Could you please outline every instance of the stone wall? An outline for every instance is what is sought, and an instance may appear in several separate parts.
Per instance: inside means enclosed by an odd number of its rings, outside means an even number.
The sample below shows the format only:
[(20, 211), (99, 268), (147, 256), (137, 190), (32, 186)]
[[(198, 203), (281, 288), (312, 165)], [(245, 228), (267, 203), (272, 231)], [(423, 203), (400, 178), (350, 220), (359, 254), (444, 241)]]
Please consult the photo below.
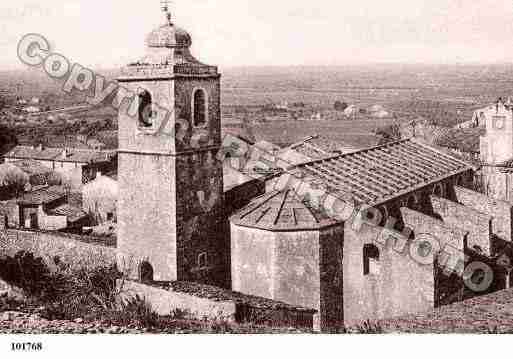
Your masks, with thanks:
[(332, 227), (319, 231), (275, 232), (236, 226), (232, 224), (232, 269), (233, 289), (243, 293), (256, 295), (294, 305), (319, 310), (314, 319), (314, 327), (319, 330), (328, 332), (343, 327), (343, 274), (342, 270), (343, 248), (343, 227)]
[(139, 265), (144, 261), (149, 262), (153, 268), (155, 280), (162, 281), (177, 280), (176, 235), (176, 190), (174, 158), (165, 156), (153, 155), (140, 155), (124, 153), (119, 153), (119, 171), (118, 228), (118, 268), (123, 272), (128, 274), (130, 278), (137, 279), (139, 275)]
[(31, 252), (35, 257), (41, 257), (50, 268), (55, 268), (57, 264), (64, 264), (68, 266), (70, 270), (90, 269), (106, 267), (110, 267), (116, 263), (116, 255), (114, 246), (99, 243), (93, 238), (53, 232), (41, 232), (10, 229), (0, 231), (0, 257), (12, 257), (17, 253), (21, 251)]
[(269, 298), (273, 298), (274, 293), (273, 278), (273, 272), (276, 261), (275, 256), (275, 248), (274, 233), (232, 225), (231, 228), (231, 255), (232, 289), (239, 292)]
[(449, 256), (442, 258), (443, 262), (439, 264), (450, 270), (461, 270), (465, 262), (465, 244), (467, 240), (468, 232), (429, 216), (407, 208), (401, 208), (401, 212), (405, 225), (413, 230), (414, 239), (425, 240), (429, 242), (433, 251), (431, 254), (436, 256), (443, 252)]
[[(229, 237), (225, 230), (222, 162), (216, 159), (217, 150), (209, 150), (193, 154), (176, 157), (176, 220), (177, 272), (179, 280), (188, 281), (195, 281), (207, 284), (213, 284), (228, 288), (230, 284), (230, 277), (229, 254), (230, 248)], [(206, 255), (207, 265), (201, 266), (198, 259), (202, 255)]]
[(492, 216), (480, 212), (473, 209), (439, 197), (431, 196), (431, 202), (434, 214), (442, 220), (447, 225), (461, 229), (463, 231), (468, 232), (467, 241), (468, 248), (473, 249), (477, 246), (482, 249), (484, 255), (490, 256), (491, 246)]
[(506, 201), (513, 200), (513, 173), (506, 172), (503, 168), (499, 167), (489, 166), (483, 166), (481, 170), (483, 185), (483, 189), (485, 194), (490, 197), (493, 198)]
[[(412, 254), (416, 254), (416, 248), (408, 237), (381, 227), (364, 225), (359, 228), (347, 222), (344, 229), (344, 246), (343, 289), (344, 321), (347, 326), (355, 325), (367, 320), (373, 320), (394, 317), (401, 315), (429, 311), (435, 307), (435, 297), (434, 260), (419, 262)], [(372, 270), (366, 275), (364, 271), (364, 245), (375, 245), (379, 251), (379, 259), (372, 262)], [(431, 233), (433, 227), (426, 224), (426, 229), (419, 232)], [(460, 235), (459, 242), (463, 243), (463, 233), (456, 230)], [(407, 216), (403, 216), (404, 221), (412, 222)], [(419, 224), (425, 219), (419, 214)], [(446, 238), (444, 233), (441, 237)]]
[(265, 194), (265, 182), (258, 179), (254, 179), (252, 180), (236, 186), (230, 189), (224, 193), (225, 199), (225, 213), (227, 218), (236, 211), (243, 208), (250, 203), (250, 201), (259, 196)]
[(319, 242), (320, 278), (320, 305), (319, 310), (321, 329), (328, 332), (342, 327), (344, 322), (343, 289), (343, 255), (344, 239), (343, 226), (341, 225), (323, 230), (320, 234)]
[[(184, 311), (194, 319), (201, 319), (205, 318), (212, 321), (224, 321), (234, 323), (248, 323), (278, 327), (313, 329), (313, 318), (315, 310), (291, 306), (284, 303), (279, 302), (212, 287), (195, 284), (177, 283), (171, 283), (159, 285), (148, 285), (130, 281), (124, 281), (118, 280), (118, 286), (121, 290), (120, 299), (125, 300), (138, 296), (146, 300), (155, 312), (161, 315), (170, 315), (176, 310)], [(190, 292), (183, 291), (187, 287)]]
[[(493, 241), (512, 242), (512, 209), (513, 205), (511, 203), (504, 201), (490, 198), (484, 195), (471, 190), (460, 187), (454, 187), (455, 200), (460, 203), (466, 206), (493, 217), (492, 222), (492, 236), (495, 237)], [(499, 245), (493, 242), (492, 255), (496, 254), (494, 249)]]
[(200, 319), (206, 318), (210, 320), (219, 320), (233, 322), (235, 321), (236, 306), (234, 302), (226, 301), (215, 301), (190, 295), (183, 293), (179, 293), (172, 290), (131, 281), (126, 281), (118, 280), (118, 286), (121, 292), (121, 300), (125, 301), (138, 296), (142, 299), (146, 300), (157, 314), (164, 316), (172, 314), (174, 310), (186, 310), (192, 317)]

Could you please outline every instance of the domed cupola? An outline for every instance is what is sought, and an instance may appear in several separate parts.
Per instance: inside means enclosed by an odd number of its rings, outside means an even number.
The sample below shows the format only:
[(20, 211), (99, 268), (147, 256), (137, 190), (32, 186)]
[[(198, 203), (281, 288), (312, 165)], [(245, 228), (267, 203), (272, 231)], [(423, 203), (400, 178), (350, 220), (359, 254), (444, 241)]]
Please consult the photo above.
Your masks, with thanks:
[(164, 4), (162, 9), (165, 15), (164, 23), (149, 33), (146, 38), (146, 54), (136, 62), (131, 63), (122, 69), (122, 77), (136, 77), (160, 74), (180, 73), (193, 75), (196, 74), (217, 74), (217, 67), (205, 65), (199, 61), (191, 54), (190, 49), (192, 45), (192, 39), (189, 33), (185, 30), (175, 25), (172, 20), (168, 6)]
[(192, 45), (192, 41), (191, 37), (187, 31), (174, 25), (171, 21), (155, 29), (148, 35), (146, 39), (146, 43), (147, 47), (152, 48), (188, 48)]

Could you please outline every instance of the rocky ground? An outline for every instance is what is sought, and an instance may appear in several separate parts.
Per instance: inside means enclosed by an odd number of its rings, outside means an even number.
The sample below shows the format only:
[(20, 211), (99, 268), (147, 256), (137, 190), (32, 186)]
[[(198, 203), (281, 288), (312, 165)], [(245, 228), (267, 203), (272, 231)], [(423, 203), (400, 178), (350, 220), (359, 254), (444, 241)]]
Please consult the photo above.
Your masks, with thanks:
[(291, 328), (272, 328), (259, 326), (241, 325), (223, 322), (213, 322), (185, 319), (166, 319), (164, 328), (157, 328), (145, 327), (135, 321), (129, 325), (123, 326), (114, 325), (109, 321), (91, 321), (78, 318), (71, 320), (49, 320), (43, 317), (45, 310), (45, 306), (39, 306), (25, 296), (21, 289), (11, 286), (0, 280), (0, 334), (195, 334), (204, 333), (209, 334), (222, 333), (245, 334), (274, 333), (290, 333), (294, 334), (302, 332)]
[(513, 289), (503, 291), (469, 300), (440, 308), (432, 312), (384, 321), (377, 324), (384, 333), (433, 333), (437, 334), (460, 333), (487, 334), (498, 333), (513, 333)]
[(232, 325), (224, 323), (213, 323), (184, 320), (178, 320), (171, 323), (169, 327), (164, 330), (155, 330), (147, 328), (141, 328), (134, 324), (127, 327), (114, 326), (105, 322), (86, 322), (79, 318), (73, 321), (68, 321), (58, 320), (50, 321), (40, 317), (37, 313), (30, 313), (15, 311), (6, 311), (0, 312), (0, 334), (279, 334), (283, 333), (294, 334), (300, 334), (303, 332), (290, 328), (284, 328), (280, 329), (274, 328)]
[(146, 329), (125, 327), (110, 326), (100, 322), (94, 323), (85, 323), (80, 319), (73, 321), (49, 321), (40, 317), (38, 313), (27, 313), (15, 311), (5, 311), (0, 314), (0, 333), (3, 334), (136, 334), (149, 332)]

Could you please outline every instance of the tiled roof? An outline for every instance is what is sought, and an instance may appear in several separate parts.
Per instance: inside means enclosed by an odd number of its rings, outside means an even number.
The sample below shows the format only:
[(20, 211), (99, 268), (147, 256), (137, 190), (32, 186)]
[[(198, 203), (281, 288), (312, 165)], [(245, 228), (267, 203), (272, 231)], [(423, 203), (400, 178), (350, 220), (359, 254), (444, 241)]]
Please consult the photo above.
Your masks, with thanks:
[(29, 176), (29, 180), (31, 185), (36, 186), (41, 185), (45, 185), (53, 171), (53, 170), (46, 166), (42, 165), (37, 161), (28, 159), (30, 160), (23, 160), (11, 162), (11, 164), (17, 167)]
[(416, 137), (423, 140), (427, 143), (437, 146), (446, 147), (446, 148), (459, 150), (468, 153), (480, 153), (480, 137), (485, 134), (485, 129), (480, 127), (474, 128), (452, 128), (440, 126), (419, 126), (417, 129)]
[(342, 199), (350, 195), (356, 202), (361, 204), (376, 205), (449, 177), (475, 168), (463, 161), (414, 140), (410, 139), (391, 143), (385, 145), (362, 150), (356, 152), (319, 160), (300, 165), (288, 172), (297, 178), (307, 182), (321, 184), (326, 187), (329, 193)]
[(42, 148), (27, 146), (17, 146), (4, 156), (5, 158), (20, 159), (26, 159), (69, 162), (78, 163), (87, 163), (106, 162), (110, 161), (115, 154), (115, 151), (109, 151), (91, 150), (68, 148), (67, 149), (61, 148)]
[(355, 147), (344, 143), (331, 141), (323, 136), (310, 136), (301, 141), (279, 151), (277, 155), (278, 158), (278, 162), (282, 168), (289, 168), (296, 165), (314, 160), (331, 157), (335, 155), (358, 151)]
[(505, 169), (513, 169), (513, 158), (510, 159), (499, 164), (495, 167), (501, 167)]
[(320, 211), (313, 208), (306, 202), (301, 200), (294, 190), (288, 189), (281, 191), (276, 191), (268, 193), (255, 199), (246, 207), (230, 218), (232, 223), (241, 226), (276, 231), (290, 231), (318, 229), (336, 224), (336, 222)]
[(31, 160), (21, 160), (19, 161), (10, 162), (10, 163), (16, 166), (25, 172), (28, 176), (34, 175), (51, 173), (53, 171), (50, 168), (41, 164), (37, 161)]
[(480, 137), (485, 134), (486, 130), (482, 128), (475, 128), (453, 129), (448, 128), (446, 132), (440, 135), (432, 144), (452, 149), (456, 149), (468, 153), (480, 153)]
[(66, 196), (51, 188), (46, 188), (38, 190), (32, 192), (26, 193), (18, 200), (18, 204), (31, 205), (38, 205), (51, 203)]
[(357, 150), (357, 148), (345, 143), (338, 141), (332, 141), (325, 137), (316, 135), (307, 138), (297, 143), (290, 146), (290, 148), (304, 155), (309, 157), (314, 160), (329, 157), (338, 154), (353, 152)]
[(236, 169), (232, 167), (229, 163), (225, 162), (223, 165), (223, 177), (224, 193), (236, 187), (255, 180), (253, 177), (251, 177), (245, 173)]
[(87, 217), (87, 214), (79, 208), (77, 208), (68, 204), (64, 204), (49, 211), (48, 210), (49, 214), (59, 216), (66, 216), (68, 221), (71, 222), (75, 222), (84, 218)]

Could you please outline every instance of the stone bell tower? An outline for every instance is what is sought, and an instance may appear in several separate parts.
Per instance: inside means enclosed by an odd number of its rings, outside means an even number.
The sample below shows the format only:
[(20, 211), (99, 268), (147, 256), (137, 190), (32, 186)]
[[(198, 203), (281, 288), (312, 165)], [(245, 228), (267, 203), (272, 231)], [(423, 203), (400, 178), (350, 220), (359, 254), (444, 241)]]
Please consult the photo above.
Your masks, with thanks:
[(220, 106), (220, 76), (216, 67), (203, 64), (194, 58), (189, 51), (192, 44), (191, 36), (172, 22), (168, 8), (164, 5), (165, 23), (151, 32), (146, 39), (146, 54), (142, 59), (123, 68), (119, 82), (121, 89), (118, 94), (118, 100), (121, 104), (119, 112), (119, 141), (118, 262), (119, 269), (129, 274), (130, 278), (145, 281), (191, 281), (226, 286), (229, 282), (229, 244), (225, 240), (223, 217), (223, 181), (222, 162), (216, 159), (221, 143)]

